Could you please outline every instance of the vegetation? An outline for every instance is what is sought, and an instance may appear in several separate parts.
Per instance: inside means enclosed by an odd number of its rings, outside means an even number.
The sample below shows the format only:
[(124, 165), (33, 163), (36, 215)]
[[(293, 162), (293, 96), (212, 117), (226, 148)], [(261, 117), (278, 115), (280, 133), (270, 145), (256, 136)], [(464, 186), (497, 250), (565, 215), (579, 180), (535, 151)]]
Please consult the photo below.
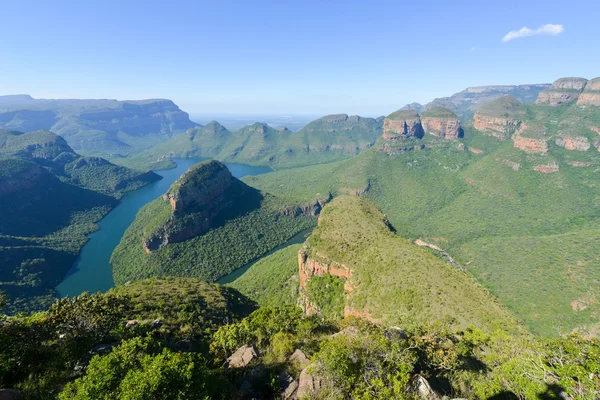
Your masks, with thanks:
[[(148, 204), (139, 211), (136, 219), (125, 233), (111, 260), (115, 282), (118, 284), (154, 276), (184, 276), (195, 277), (212, 282), (232, 272), (287, 241), (291, 237), (315, 224), (315, 217), (305, 213), (297, 213), (295, 205), (254, 189), (232, 177), (222, 163), (211, 161), (195, 165), (172, 185), (167, 193), (173, 200), (182, 204), (173, 212), (170, 203), (161, 197)], [(167, 244), (147, 252), (141, 245), (157, 235), (166, 238), (181, 236), (182, 240), (169, 240)], [(206, 192), (214, 196), (205, 202), (201, 197)], [(206, 224), (208, 229), (193, 230)], [(190, 231), (197, 232), (191, 235), (182, 236)]]
[(145, 173), (114, 165), (103, 159), (82, 157), (75, 153), (62, 138), (50, 132), (40, 131), (27, 133), (0, 131), (0, 288), (8, 293), (10, 301), (7, 311), (12, 312), (46, 308), (53, 300), (55, 295), (54, 288), (63, 278), (75, 260), (88, 235), (97, 229), (94, 223), (104, 216), (115, 204), (124, 191), (135, 189), (159, 178), (155, 173)]
[(382, 118), (365, 118), (341, 114), (326, 116), (311, 122), (297, 132), (292, 132), (285, 129), (276, 129), (264, 123), (256, 123), (246, 126), (235, 132), (231, 132), (214, 120), (204, 127), (193, 128), (151, 148), (129, 159), (117, 160), (124, 165), (140, 168), (147, 168), (151, 166), (169, 167), (169, 157), (208, 157), (230, 162), (238, 162), (253, 165), (266, 165), (279, 169), (326, 163), (351, 157), (372, 146), (381, 134)]
[[(453, 330), (443, 323), (407, 331), (373, 324), (354, 318), (333, 322), (314, 316), (308, 317), (297, 307), (263, 307), (249, 314), (251, 308), (229, 320), (223, 316), (202, 322), (190, 330), (186, 310), (199, 298), (207, 301), (197, 308), (209, 312), (219, 288), (191, 279), (139, 282), (106, 294), (86, 295), (60, 300), (46, 312), (3, 318), (0, 327), (0, 386), (18, 388), (26, 399), (125, 399), (172, 398), (177, 399), (236, 398), (250, 393), (257, 398), (277, 398), (292, 380), (307, 374), (320, 382), (319, 397), (344, 399), (417, 398), (418, 382), (426, 380), (439, 395), (477, 399), (512, 396), (527, 399), (569, 397), (576, 399), (592, 399), (598, 396), (600, 341), (575, 335), (549, 341), (510, 336), (501, 330), (489, 333), (472, 326), (462, 330)], [(223, 367), (224, 360), (243, 345), (253, 346), (258, 354), (244, 368)], [(297, 349), (308, 355), (309, 361), (290, 357)], [(204, 327), (208, 335), (192, 336), (184, 334)], [(130, 320), (139, 313), (141, 309), (147, 319)], [(244, 297), (230, 290), (232, 295), (244, 304)]]
[[(375, 202), (387, 216), (399, 236), (412, 240), (419, 238), (444, 249), (536, 333), (552, 336), (574, 330), (594, 334), (598, 329), (598, 290), (593, 285), (597, 278), (599, 248), (594, 242), (598, 236), (598, 169), (600, 155), (593, 146), (587, 151), (570, 151), (556, 145), (555, 138), (560, 135), (583, 136), (592, 144), (598, 138), (592, 128), (600, 126), (600, 117), (596, 109), (573, 106), (552, 107), (528, 105), (521, 108), (527, 124), (544, 127), (548, 144), (548, 154), (528, 154), (513, 147), (512, 141), (502, 141), (475, 131), (470, 124), (464, 124), (465, 136), (461, 141), (467, 149), (476, 149), (478, 154), (460, 149), (456, 142), (447, 142), (425, 137), (426, 149), (391, 156), (377, 151), (379, 144), (351, 159), (329, 164), (307, 167), (243, 179), (246, 183), (290, 201), (309, 201), (324, 192), (339, 196), (351, 190), (369, 188), (365, 196)], [(560, 166), (559, 171), (549, 174), (540, 173), (532, 168), (554, 162)]]
[(301, 247), (300, 243), (288, 246), (260, 259), (249, 268), (245, 273), (228, 285), (237, 290), (261, 306), (292, 306), (296, 305), (298, 297), (298, 252)]

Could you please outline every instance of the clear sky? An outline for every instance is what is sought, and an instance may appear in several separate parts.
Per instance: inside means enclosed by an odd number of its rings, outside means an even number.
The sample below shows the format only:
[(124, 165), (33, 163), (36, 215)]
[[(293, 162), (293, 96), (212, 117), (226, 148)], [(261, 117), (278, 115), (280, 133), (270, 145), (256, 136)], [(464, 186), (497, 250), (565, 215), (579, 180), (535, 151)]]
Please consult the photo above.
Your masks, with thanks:
[(96, 0), (5, 0), (0, 3), (0, 94), (26, 93), (42, 98), (105, 98), (132, 99), (162, 97), (171, 99), (190, 113), (320, 114), (341, 112), (374, 115), (386, 114), (411, 101), (425, 102), (476, 85), (550, 82), (561, 76), (600, 77), (600, 0), (413, 1), (261, 0), (170, 1)]

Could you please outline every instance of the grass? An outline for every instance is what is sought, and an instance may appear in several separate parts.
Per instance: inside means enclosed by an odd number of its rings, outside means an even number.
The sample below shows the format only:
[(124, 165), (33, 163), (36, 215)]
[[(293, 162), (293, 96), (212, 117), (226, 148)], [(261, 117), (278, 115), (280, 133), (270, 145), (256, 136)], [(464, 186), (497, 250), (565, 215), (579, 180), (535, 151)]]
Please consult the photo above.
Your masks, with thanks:
[(255, 302), (260, 306), (270, 306), (274, 307), (289, 306), (296, 306), (298, 298), (298, 253), (302, 245), (295, 243), (261, 259), (251, 266), (244, 274), (228, 285), (229, 286), (239, 291), (247, 297)]

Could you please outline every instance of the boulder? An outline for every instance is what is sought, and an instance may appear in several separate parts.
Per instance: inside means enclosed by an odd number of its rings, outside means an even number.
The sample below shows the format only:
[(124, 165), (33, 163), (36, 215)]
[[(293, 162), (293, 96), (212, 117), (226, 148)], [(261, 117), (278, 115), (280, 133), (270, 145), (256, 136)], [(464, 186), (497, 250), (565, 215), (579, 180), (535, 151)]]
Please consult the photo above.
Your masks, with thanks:
[(298, 382), (291, 377), (285, 370), (279, 374), (278, 381), (279, 385), (282, 390), (282, 398), (285, 400), (292, 399), (296, 399), (296, 392), (298, 388)]
[(302, 365), (308, 363), (309, 361), (308, 357), (306, 355), (302, 350), (298, 349), (296, 349), (289, 358), (289, 361), (294, 362), (296, 362)]
[(428, 381), (420, 375), (418, 375), (415, 382), (415, 386), (416, 392), (421, 399), (428, 400), (436, 400), (440, 399), (439, 395), (432, 389)]
[(323, 377), (316, 375), (311, 374), (309, 371), (310, 366), (301, 371), (299, 379), (298, 388), (296, 394), (296, 398), (301, 399), (308, 397), (315, 397), (323, 387), (324, 381)]
[(227, 366), (230, 368), (240, 368), (245, 367), (251, 363), (258, 355), (256, 349), (252, 346), (244, 345), (231, 355), (226, 361)]

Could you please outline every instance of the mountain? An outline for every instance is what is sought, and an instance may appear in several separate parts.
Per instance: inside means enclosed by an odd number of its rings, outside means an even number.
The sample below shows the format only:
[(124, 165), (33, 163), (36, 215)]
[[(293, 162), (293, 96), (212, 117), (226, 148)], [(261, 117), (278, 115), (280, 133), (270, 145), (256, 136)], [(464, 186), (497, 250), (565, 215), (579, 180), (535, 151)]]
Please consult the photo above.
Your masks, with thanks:
[(476, 110), (483, 105), (502, 96), (509, 95), (514, 97), (523, 103), (528, 104), (533, 103), (537, 98), (539, 93), (550, 86), (550, 84), (535, 84), (531, 85), (494, 85), (488, 86), (470, 87), (449, 97), (437, 98), (422, 107), (422, 110), (437, 107), (447, 108), (453, 111), (461, 117), (466, 118), (472, 117)]
[(423, 126), (423, 117), (414, 109), (390, 115), (384, 123), (384, 133), (373, 147), (352, 158), (334, 163), (244, 178), (249, 185), (290, 201), (309, 202), (321, 193), (330, 193), (335, 197), (350, 193), (362, 194), (380, 207), (401, 237), (414, 241), (418, 239), (441, 249), (486, 287), (535, 333), (552, 336), (557, 334), (557, 325), (564, 332), (574, 331), (597, 335), (600, 330), (596, 300), (600, 295), (595, 285), (600, 267), (597, 241), (600, 237), (597, 181), (600, 162), (600, 108), (590, 105), (578, 105), (576, 101), (558, 106), (539, 104), (524, 104), (510, 96), (504, 96), (481, 108), (473, 120), (461, 124), (465, 136), (454, 140), (445, 140), (423, 132), (423, 138), (414, 137)]
[(135, 156), (117, 161), (128, 166), (141, 168), (156, 167), (169, 167), (171, 158), (196, 156), (216, 158), (223, 161), (270, 166), (274, 168), (289, 168), (335, 161), (351, 157), (372, 146), (381, 134), (383, 118), (365, 118), (358, 116), (349, 116), (344, 113), (326, 116), (311, 122), (297, 132), (293, 132), (284, 127), (276, 129), (264, 123), (256, 123), (246, 126), (232, 133), (214, 120), (204, 127), (193, 128)]
[(42, 99), (35, 99), (27, 95), (17, 95), (15, 96), (0, 96), (0, 128), (21, 131), (49, 130), (64, 137), (72, 148), (89, 155), (98, 155), (110, 158), (129, 155), (198, 125), (189, 120), (188, 114), (180, 110), (171, 100), (157, 99), (130, 101), (66, 99), (62, 100)]
[(37, 309), (52, 302), (55, 297), (54, 287), (61, 281), (87, 240), (87, 235), (97, 229), (95, 223), (117, 204), (117, 200), (126, 191), (135, 189), (159, 179), (158, 175), (151, 172), (145, 173), (114, 165), (103, 159), (95, 157), (82, 157), (73, 151), (62, 137), (46, 131), (39, 131), (24, 133), (12, 131), (0, 131), (0, 289), (10, 293), (10, 311)]
[(208, 281), (214, 281), (253, 260), (286, 241), (297, 233), (314, 225), (316, 216), (324, 203), (329, 200), (327, 196), (310, 203), (288, 202), (250, 187), (232, 176), (226, 167), (218, 161), (213, 160), (194, 165), (172, 185), (166, 194), (143, 207), (115, 250), (111, 259), (115, 282), (122, 283), (147, 277), (172, 275), (198, 277)]
[(511, 314), (497, 303), (490, 294), (457, 266), (441, 260), (429, 251), (395, 235), (385, 215), (370, 201), (354, 196), (340, 196), (325, 207), (319, 219), (319, 225), (299, 252), (299, 268), (301, 301), (308, 312), (320, 312), (331, 318), (346, 316), (360, 316), (387, 326), (401, 326), (405, 329), (421, 324), (432, 325), (443, 320), (452, 321), (461, 329), (473, 325), (491, 332), (498, 329), (517, 330), (518, 324)]

